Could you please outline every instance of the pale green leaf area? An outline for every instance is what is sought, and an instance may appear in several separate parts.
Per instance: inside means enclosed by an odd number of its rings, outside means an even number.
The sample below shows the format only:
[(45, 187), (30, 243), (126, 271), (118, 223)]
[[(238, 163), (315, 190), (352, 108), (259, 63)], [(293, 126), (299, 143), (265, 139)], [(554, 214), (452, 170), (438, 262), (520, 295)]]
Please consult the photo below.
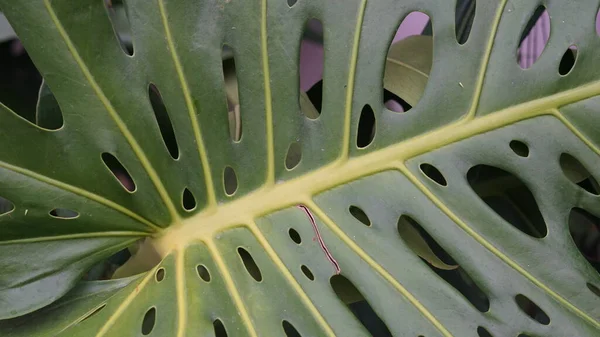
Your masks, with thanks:
[[(99, 0), (0, 0), (1, 8), (44, 78), (34, 125), (0, 104), (0, 195), (8, 206), (0, 218), (0, 337), (93, 336), (97, 337), (296, 336), (592, 337), (600, 335), (600, 281), (597, 251), (590, 244), (597, 236), (600, 212), (600, 98), (600, 38), (595, 32), (598, 0), (545, 0), (551, 20), (551, 37), (539, 59), (527, 70), (519, 68), (516, 52), (526, 26), (540, 3), (527, 0), (481, 0), (461, 10), (473, 18), (457, 25), (454, 0), (127, 0), (119, 12)], [(317, 104), (299, 88), (299, 51), (304, 28), (310, 18), (323, 22), (324, 62), (322, 102)], [(135, 256), (106, 281), (81, 281), (90, 267), (128, 246)], [(401, 20), (415, 10), (431, 17), (433, 36), (412, 36), (389, 47)], [(578, 51), (567, 75), (557, 72), (565, 51), (574, 44)], [(407, 112), (393, 112), (384, 105), (384, 92), (403, 99)]]

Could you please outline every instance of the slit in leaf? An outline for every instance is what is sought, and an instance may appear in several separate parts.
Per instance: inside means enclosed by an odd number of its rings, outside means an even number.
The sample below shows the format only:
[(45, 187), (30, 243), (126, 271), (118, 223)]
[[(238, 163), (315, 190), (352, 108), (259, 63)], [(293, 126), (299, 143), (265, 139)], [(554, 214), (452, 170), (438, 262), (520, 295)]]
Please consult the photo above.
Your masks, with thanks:
[(102, 153), (101, 157), (104, 163), (117, 180), (127, 191), (132, 192), (136, 191), (136, 186), (134, 180), (126, 169), (116, 157), (109, 153), (104, 152), (106, 153)]
[(11, 212), (15, 209), (15, 205), (9, 200), (5, 198), (1, 197), (0, 198), (0, 216), (3, 215), (7, 214)]
[(306, 277), (310, 280), (314, 280), (314, 276), (310, 269), (307, 266), (303, 265), (301, 266), (301, 270)]
[(150, 83), (148, 89), (149, 99), (164, 143), (170, 155), (174, 159), (179, 159), (179, 150), (173, 126), (167, 110), (159, 90), (153, 83)]
[(182, 202), (183, 208), (187, 211), (191, 211), (195, 209), (197, 204), (194, 196), (191, 191), (187, 188), (185, 188), (183, 192), (182, 198)]
[(152, 306), (146, 313), (143, 318), (141, 330), (143, 335), (149, 335), (153, 330), (155, 325), (156, 319), (156, 309)]
[(215, 319), (213, 322), (213, 327), (215, 335), (215, 337), (227, 337), (228, 335), (226, 330), (221, 320), (219, 319)]
[(481, 337), (493, 337), (492, 334), (487, 331), (488, 330), (481, 326), (480, 325), (477, 329), (478, 336)]
[(132, 38), (132, 33), (127, 11), (127, 8), (124, 0), (104, 0), (107, 11), (115, 36), (119, 43), (123, 52), (130, 56), (132, 56), (134, 52)]
[(330, 284), (336, 295), (347, 307), (372, 336), (392, 337), (392, 335), (384, 321), (383, 321), (373, 309), (371, 305), (349, 279), (341, 275), (335, 275), (330, 278)]
[(550, 20), (546, 10), (545, 6), (541, 5), (536, 8), (528, 22), (524, 27), (520, 37), (520, 42), (517, 51), (517, 60), (522, 69), (528, 69), (538, 60), (547, 45), (550, 34)]
[(78, 217), (79, 217), (79, 213), (75, 211), (67, 209), (61, 208), (56, 208), (52, 210), (49, 213), (52, 217), (62, 219), (74, 219)]
[(600, 219), (584, 209), (578, 208), (572, 208), (569, 217), (569, 231), (574, 242), (580, 252), (596, 270), (600, 272)]
[(363, 108), (360, 115), (357, 132), (357, 139), (356, 143), (358, 148), (364, 148), (371, 144), (375, 136), (376, 130), (376, 121), (374, 113), (370, 105), (366, 104)]
[(477, 165), (468, 170), (467, 179), (471, 187), (478, 196), (498, 215), (514, 227), (522, 232), (535, 238), (543, 238), (547, 235), (548, 231), (546, 224), (535, 199), (528, 187), (517, 177), (506, 171), (496, 167), (485, 165)]
[(210, 274), (208, 270), (204, 265), (201, 264), (196, 267), (196, 271), (197, 271), (199, 277), (206, 282), (210, 282), (211, 278)]
[(235, 54), (229, 45), (223, 45), (222, 55), (223, 63), (222, 61), (223, 76), (226, 95), (227, 106), (229, 126), (229, 131), (230, 139), (234, 142), (240, 142), (242, 135), (242, 124), (240, 98), (238, 77), (235, 59)]
[(543, 325), (547, 325), (550, 323), (550, 319), (546, 313), (536, 304), (528, 298), (522, 294), (518, 294), (515, 298), (516, 303), (521, 310), (531, 318), (535, 320), (539, 323)]
[(301, 337), (301, 335), (291, 323), (286, 320), (283, 320), (282, 323), (282, 327), (287, 337)]
[(455, 17), (455, 31), (457, 42), (462, 45), (467, 41), (471, 31), (476, 11), (476, 0), (456, 0)]
[(297, 2), (297, 0), (287, 0), (287, 3), (290, 8), (294, 6)]
[(586, 285), (590, 291), (594, 293), (596, 296), (600, 297), (600, 288), (599, 288), (592, 284), (588, 282)]
[(294, 141), (289, 145), (288, 150), (286, 155), (285, 164), (287, 170), (291, 170), (295, 168), (300, 162), (302, 157), (302, 150), (301, 146), (299, 142)]
[(435, 167), (433, 165), (426, 163), (422, 163), (420, 167), (421, 172), (433, 181), (442, 186), (447, 186), (447, 182), (445, 178), (441, 172)]
[(55, 97), (44, 80), (43, 79), (39, 90), (36, 108), (36, 124), (41, 127), (50, 130), (58, 130), (63, 126), (64, 122), (61, 109)]
[(560, 75), (565, 76), (569, 74), (573, 68), (576, 62), (577, 58), (577, 48), (575, 45), (571, 45), (564, 53), (559, 65), (559, 70), (558, 70)]
[(560, 157), (559, 162), (561, 168), (566, 177), (575, 184), (586, 190), (588, 192), (595, 195), (599, 195), (600, 188), (596, 180), (581, 162), (574, 157), (567, 153), (563, 153)]
[(98, 307), (94, 309), (83, 317), (77, 324), (78, 324), (90, 318), (98, 313), (106, 307), (106, 304), (103, 304)]
[(371, 222), (369, 218), (365, 212), (360, 208), (356, 206), (352, 205), (349, 208), (349, 210), (350, 214), (356, 219), (363, 224), (369, 227), (371, 226)]
[(298, 63), (299, 61), (298, 71), (299, 89), (300, 87), (299, 103), (301, 110), (306, 117), (310, 119), (315, 119), (319, 117), (322, 111), (324, 63), (323, 52), (324, 39), (323, 34), (323, 26), (321, 21), (313, 18), (307, 21), (304, 28), (299, 50)]
[(487, 312), (490, 306), (490, 302), (487, 296), (464, 269), (460, 267), (450, 255), (429, 234), (420, 224), (410, 217), (406, 215), (402, 215), (398, 221), (398, 231), (402, 239), (409, 248), (425, 262), (427, 266), (463, 295), (475, 308), (482, 312)]
[(262, 281), (262, 275), (260, 270), (258, 266), (251, 255), (248, 251), (241, 247), (240, 246), (237, 250), (240, 257), (241, 258), (245, 268), (251, 277), (255, 279), (258, 283)]
[(238, 188), (238, 183), (237, 176), (234, 169), (230, 166), (226, 166), (224, 170), (223, 180), (224, 182), (224, 187), (225, 193), (229, 196), (230, 196), (234, 195)]

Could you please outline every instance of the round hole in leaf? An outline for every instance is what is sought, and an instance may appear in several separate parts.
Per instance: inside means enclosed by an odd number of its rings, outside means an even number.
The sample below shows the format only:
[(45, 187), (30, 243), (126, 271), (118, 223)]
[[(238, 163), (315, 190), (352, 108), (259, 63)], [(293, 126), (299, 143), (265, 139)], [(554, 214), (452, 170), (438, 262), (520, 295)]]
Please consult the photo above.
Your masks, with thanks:
[(559, 65), (559, 70), (558, 70), (560, 75), (565, 76), (569, 74), (573, 68), (576, 62), (577, 58), (577, 48), (575, 45), (571, 45), (564, 53)]
[(373, 140), (375, 136), (376, 128), (376, 121), (374, 113), (370, 105), (366, 104), (363, 108), (360, 115), (357, 132), (357, 144), (356, 142), (358, 148), (364, 148), (368, 146)]
[(477, 329), (478, 336), (481, 337), (493, 337), (484, 327), (480, 326)]
[(300, 235), (295, 229), (291, 228), (288, 231), (288, 233), (290, 237), (296, 244), (300, 244), (302, 241)]
[(211, 279), (210, 273), (209, 273), (208, 269), (203, 265), (201, 264), (196, 267), (196, 270), (200, 278), (206, 282), (209, 282)]
[(79, 217), (79, 213), (75, 211), (67, 209), (61, 208), (56, 208), (52, 210), (49, 213), (52, 217), (60, 219), (74, 219), (78, 217)]
[(155, 277), (157, 282), (161, 282), (164, 279), (165, 275), (165, 269), (163, 268), (159, 268), (156, 272)]
[(514, 153), (522, 157), (528, 157), (529, 153), (529, 149), (527, 145), (524, 143), (520, 141), (516, 140), (512, 140), (509, 144)]
[(531, 318), (535, 320), (539, 323), (544, 325), (548, 325), (550, 323), (550, 319), (546, 313), (536, 304), (528, 298), (522, 294), (518, 294), (515, 298), (516, 303), (521, 310)]
[(600, 288), (599, 288), (592, 284), (588, 282), (586, 285), (590, 291), (594, 293), (595, 295), (600, 297)]
[(293, 169), (300, 163), (302, 156), (302, 150), (301, 146), (299, 142), (293, 142), (289, 145), (285, 161), (285, 165), (288, 170), (292, 170)]
[(369, 218), (364, 211), (360, 208), (356, 206), (353, 205), (349, 207), (349, 211), (352, 216), (365, 225), (370, 227), (371, 226), (371, 222)]
[(185, 188), (183, 192), (182, 198), (182, 202), (183, 208), (187, 211), (191, 211), (195, 209), (196, 207), (196, 201), (194, 196), (191, 191), (187, 188)]
[(262, 275), (258, 266), (255, 261), (251, 255), (245, 248), (239, 247), (237, 250), (239, 255), (241, 258), (245, 268), (250, 276), (258, 282), (262, 282)]
[(302, 271), (307, 278), (312, 281), (313, 279), (314, 281), (314, 276), (310, 269), (307, 266), (303, 265), (302, 264), (301, 269)]
[(427, 163), (424, 163), (420, 165), (420, 169), (423, 174), (424, 174), (429, 178), (438, 184), (442, 186), (447, 186), (447, 182), (443, 175), (442, 174), (437, 168), (432, 165)]
[(582, 163), (577, 159), (571, 155), (566, 153), (562, 153), (559, 159), (559, 163), (562, 170), (566, 177), (575, 184), (582, 188), (588, 192), (595, 195), (600, 195), (600, 188), (596, 180)]
[(300, 334), (292, 324), (286, 320), (283, 320), (282, 322), (282, 326), (285, 333), (287, 337), (301, 337), (301, 335)]
[(152, 331), (154, 328), (156, 320), (156, 309), (152, 306), (145, 314), (142, 323), (141, 331), (143, 335), (149, 335)]
[(237, 191), (238, 187), (238, 183), (237, 176), (234, 169), (230, 166), (226, 166), (224, 170), (224, 176), (223, 174), (224, 184), (224, 188), (225, 192), (228, 196), (232, 196)]
[(228, 335), (226, 330), (221, 320), (219, 319), (215, 319), (213, 322), (213, 327), (215, 335), (215, 337), (227, 337)]

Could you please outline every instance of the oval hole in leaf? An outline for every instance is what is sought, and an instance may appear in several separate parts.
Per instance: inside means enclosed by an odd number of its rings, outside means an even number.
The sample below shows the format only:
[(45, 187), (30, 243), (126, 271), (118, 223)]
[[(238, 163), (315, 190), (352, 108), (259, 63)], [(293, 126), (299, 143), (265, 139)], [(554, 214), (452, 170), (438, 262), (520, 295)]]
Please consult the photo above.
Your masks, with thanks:
[(528, 69), (538, 60), (545, 48), (548, 42), (550, 34), (550, 19), (547, 13), (545, 6), (541, 5), (535, 9), (527, 24), (524, 27), (520, 37), (520, 42), (517, 51), (517, 59), (519, 64), (522, 69)]
[(232, 196), (237, 190), (238, 186), (238, 183), (237, 176), (233, 168), (229, 166), (226, 166), (225, 168), (223, 177), (224, 181), (224, 188), (225, 192), (228, 196)]
[(111, 0), (109, 1), (103, 1), (106, 7), (108, 15), (116, 37), (122, 49), (127, 55), (132, 56), (134, 52), (132, 38), (132, 33), (126, 6), (123, 0)]
[(375, 136), (376, 128), (376, 121), (374, 113), (370, 105), (366, 104), (362, 109), (358, 125), (357, 134), (357, 148), (364, 148), (368, 146), (373, 140)]
[(510, 224), (522, 232), (535, 238), (543, 238), (547, 235), (548, 231), (546, 224), (533, 195), (527, 186), (518, 178), (511, 173), (495, 167), (486, 165), (477, 165), (468, 170), (467, 179), (471, 187), (478, 196), (497, 214)]
[(573, 68), (576, 62), (577, 56), (577, 48), (575, 45), (571, 45), (564, 53), (559, 65), (559, 70), (558, 70), (560, 75), (564, 76), (568, 75)]
[(155, 276), (157, 282), (161, 282), (164, 279), (165, 275), (165, 269), (163, 268), (161, 268), (157, 270)]
[(194, 196), (191, 191), (187, 188), (185, 188), (183, 192), (182, 198), (182, 202), (183, 208), (187, 211), (191, 211), (195, 209), (197, 204)]
[(531, 318), (535, 320), (539, 323), (544, 325), (548, 325), (550, 323), (550, 319), (546, 313), (536, 304), (528, 298), (522, 294), (518, 294), (515, 298), (516, 303), (521, 310)]
[(156, 309), (153, 307), (148, 310), (144, 316), (141, 330), (143, 335), (149, 335), (152, 331), (154, 328), (156, 320)]
[(179, 159), (179, 150), (175, 134), (171, 120), (159, 90), (153, 83), (149, 83), (148, 90), (149, 98), (154, 114), (157, 123), (164, 143), (170, 155), (174, 159)]
[(287, 3), (290, 8), (294, 6), (297, 2), (297, 0), (287, 0)]
[(480, 325), (477, 329), (478, 336), (481, 337), (493, 337), (493, 335), (487, 331), (488, 330), (481, 326)]
[(600, 219), (582, 208), (572, 208), (569, 215), (569, 231), (573, 240), (573, 241), (583, 256), (598, 270), (600, 267)]
[(600, 297), (600, 288), (599, 288), (594, 285), (590, 283), (586, 283), (586, 285), (590, 291), (594, 293), (596, 296)]
[(78, 217), (79, 213), (75, 211), (67, 209), (61, 208), (56, 208), (52, 210), (49, 213), (52, 217), (60, 219), (74, 219)]
[(293, 325), (286, 320), (283, 320), (282, 323), (282, 327), (287, 337), (301, 337), (301, 335), (296, 329)]
[(460, 292), (475, 308), (482, 312), (487, 312), (490, 307), (490, 302), (487, 296), (464, 269), (459, 266), (448, 252), (444, 250), (426, 230), (417, 222), (412, 218), (406, 215), (402, 215), (398, 221), (398, 231), (405, 244), (417, 255), (422, 259), (427, 266), (450, 285)]
[(225, 328), (221, 320), (219, 319), (217, 319), (213, 321), (213, 327), (215, 335), (215, 337), (226, 337), (228, 336)]
[(299, 103), (301, 110), (306, 117), (310, 119), (315, 119), (319, 117), (322, 111), (323, 93), (324, 57), (324, 42), (323, 25), (320, 20), (313, 18), (307, 21), (303, 30), (303, 37), (300, 43), (298, 74), (300, 92), (299, 99)]
[(114, 176), (128, 192), (133, 192), (137, 189), (133, 179), (129, 173), (116, 157), (109, 153), (104, 152), (106, 153), (102, 153), (101, 157), (104, 163)]
[(77, 324), (78, 324), (90, 318), (98, 313), (106, 307), (106, 304), (102, 304), (102, 305), (95, 309), (90, 312), (83, 317)]
[(529, 153), (529, 149), (527, 145), (524, 143), (520, 141), (516, 140), (512, 140), (509, 144), (510, 148), (514, 151), (513, 152), (519, 156), (524, 157), (528, 157)]
[(257, 282), (261, 282), (262, 280), (262, 275), (258, 266), (251, 255), (248, 251), (241, 247), (240, 246), (237, 250), (239, 255), (242, 260), (245, 267), (247, 271)]
[(295, 229), (291, 228), (290, 228), (288, 232), (288, 233), (290, 237), (296, 244), (300, 244), (302, 242), (301, 238), (299, 234)]
[(289, 145), (285, 161), (285, 165), (288, 170), (292, 170), (293, 169), (299, 164), (302, 157), (302, 150), (301, 146), (299, 142), (293, 142)]
[(0, 197), (0, 216), (3, 215), (7, 214), (11, 212), (15, 209), (15, 205), (9, 200), (2, 197)]
[(347, 307), (372, 336), (392, 337), (392, 335), (384, 321), (383, 321), (373, 309), (371, 305), (349, 279), (341, 275), (335, 275), (330, 278), (330, 284), (337, 296)]
[(353, 205), (349, 207), (349, 211), (352, 216), (362, 223), (367, 226), (371, 226), (371, 222), (369, 218), (364, 211), (360, 208), (356, 206)]
[(223, 45), (222, 56), (223, 61), (222, 64), (224, 83), (227, 100), (227, 105), (230, 139), (234, 142), (240, 142), (242, 135), (242, 124), (240, 98), (238, 78), (235, 60), (235, 54), (230, 45)]
[(447, 186), (447, 182), (443, 175), (442, 174), (437, 168), (432, 165), (427, 163), (424, 163), (420, 165), (420, 169), (423, 174), (424, 174), (429, 178), (438, 184), (442, 186)]
[(307, 266), (303, 265), (302, 264), (301, 269), (302, 271), (307, 278), (312, 281), (313, 279), (314, 281), (314, 276), (310, 269)]
[(211, 278), (210, 274), (208, 270), (204, 265), (201, 264), (196, 267), (196, 271), (197, 271), (199, 277), (206, 282), (210, 282)]
[(566, 153), (560, 155), (559, 163), (563, 172), (567, 178), (577, 185), (584, 189), (588, 192), (595, 195), (599, 195), (600, 188), (596, 180), (581, 162), (574, 157)]
[(55, 97), (44, 80), (43, 80), (39, 90), (36, 108), (36, 124), (43, 128), (51, 130), (58, 130), (63, 126), (64, 122), (62, 112), (58, 103)]
[(462, 45), (467, 41), (471, 31), (476, 11), (476, 0), (467, 0), (463, 1), (456, 1), (455, 16), (455, 31), (457, 42)]

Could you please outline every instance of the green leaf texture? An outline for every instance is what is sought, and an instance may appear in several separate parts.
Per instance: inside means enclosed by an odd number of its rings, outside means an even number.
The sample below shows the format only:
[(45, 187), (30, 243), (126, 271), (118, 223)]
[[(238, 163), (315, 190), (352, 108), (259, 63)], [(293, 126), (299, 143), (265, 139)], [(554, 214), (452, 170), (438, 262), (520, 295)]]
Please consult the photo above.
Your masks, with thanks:
[[(600, 178), (600, 38), (595, 32), (598, 0), (544, 1), (551, 18), (551, 37), (539, 60), (528, 70), (520, 69), (516, 58), (519, 39), (539, 4), (529, 0), (478, 0), (467, 41), (459, 45), (455, 25), (455, 1), (442, 0), (151, 0), (125, 0), (125, 12), (131, 26), (131, 36), (120, 36), (105, 2), (98, 0), (0, 0), (0, 5), (44, 78), (35, 125), (0, 104), (0, 195), (15, 206), (0, 218), (0, 336), (21, 336), (325, 336), (598, 336), (600, 332), (600, 276), (572, 236), (568, 226), (574, 212), (598, 229), (600, 202), (595, 176)], [(153, 269), (133, 278), (83, 283), (80, 277), (96, 263), (144, 238), (163, 258)], [(318, 111), (299, 87), (299, 44), (307, 21), (315, 17), (324, 24), (323, 101)], [(415, 10), (430, 15), (434, 37), (411, 37), (390, 49), (391, 40), (403, 18)], [(223, 46), (234, 59), (238, 93), (229, 93), (223, 73)], [(406, 112), (393, 112), (383, 105), (384, 88), (413, 106)], [(576, 62), (569, 74), (559, 76), (558, 67), (565, 50), (577, 46)], [(164, 103), (169, 121), (152, 110), (158, 96)], [(300, 162), (294, 167), (285, 167), (289, 151)], [(368, 144), (357, 145), (365, 122)], [(130, 56), (121, 45), (125, 40), (134, 47)], [(160, 94), (149, 99), (151, 83)], [(235, 109), (228, 106), (228, 96), (235, 97)]]

